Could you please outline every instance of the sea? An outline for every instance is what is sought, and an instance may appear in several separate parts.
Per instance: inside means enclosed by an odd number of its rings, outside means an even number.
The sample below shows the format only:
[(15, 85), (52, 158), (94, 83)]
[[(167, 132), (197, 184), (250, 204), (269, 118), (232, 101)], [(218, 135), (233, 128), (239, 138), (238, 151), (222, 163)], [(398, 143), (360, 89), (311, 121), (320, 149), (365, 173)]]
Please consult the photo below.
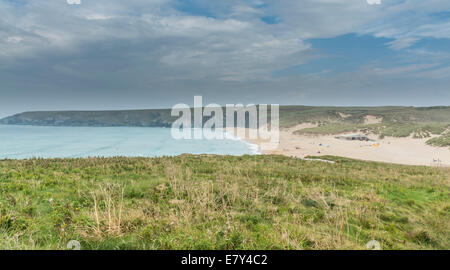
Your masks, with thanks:
[(237, 156), (249, 154), (259, 154), (258, 146), (247, 142), (228, 134), (227, 139), (205, 139), (177, 140), (172, 138), (170, 128), (130, 127), (59, 127), (37, 126), (5, 125), (0, 125), (0, 159), (58, 158), (103, 157), (113, 157), (117, 156), (132, 157), (149, 157), (172, 156), (183, 154), (206, 154), (233, 155)]

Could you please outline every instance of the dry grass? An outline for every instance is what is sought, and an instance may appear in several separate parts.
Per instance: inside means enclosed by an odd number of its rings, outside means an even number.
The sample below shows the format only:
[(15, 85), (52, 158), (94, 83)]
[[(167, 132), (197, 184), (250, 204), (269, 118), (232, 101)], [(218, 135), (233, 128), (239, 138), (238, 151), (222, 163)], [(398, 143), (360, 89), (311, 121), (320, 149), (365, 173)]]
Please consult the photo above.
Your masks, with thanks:
[(108, 185), (99, 187), (99, 190), (92, 192), (92, 195), (94, 203), (94, 214), (96, 225), (94, 230), (97, 236), (102, 236), (103, 234), (112, 235), (120, 235), (122, 232), (122, 225), (121, 223), (122, 217), (124, 188), (121, 188), (120, 185), (108, 184)]
[(367, 242), (373, 239), (381, 242), (384, 249), (450, 249), (449, 220), (450, 214), (449, 191), (450, 169), (392, 165), (330, 157), (336, 164), (308, 161), (276, 156), (249, 156), (239, 157), (217, 156), (185, 156), (171, 158), (130, 158), (0, 161), (0, 249), (64, 249), (67, 242), (72, 239), (80, 241), (84, 249), (364, 249)]

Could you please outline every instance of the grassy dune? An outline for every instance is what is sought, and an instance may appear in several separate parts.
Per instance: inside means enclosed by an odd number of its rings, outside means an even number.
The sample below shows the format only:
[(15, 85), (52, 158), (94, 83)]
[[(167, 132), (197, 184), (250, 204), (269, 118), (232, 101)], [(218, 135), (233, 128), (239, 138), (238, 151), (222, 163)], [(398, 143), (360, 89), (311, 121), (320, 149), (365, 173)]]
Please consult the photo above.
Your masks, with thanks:
[[(301, 122), (308, 122), (317, 123), (318, 127), (304, 129), (296, 131), (295, 134), (304, 135), (323, 135), (336, 134), (350, 132), (362, 132), (368, 134), (377, 134), (381, 139), (387, 136), (396, 137), (406, 137), (411, 136), (415, 138), (427, 138), (433, 135), (444, 135), (450, 128), (450, 107), (433, 107), (425, 108), (403, 107), (303, 107), (294, 106), (283, 108), (280, 113), (280, 124), (282, 127), (293, 126)], [(446, 146), (442, 141), (448, 142), (447, 137), (443, 137), (438, 141), (431, 141), (430, 144), (437, 146)], [(380, 123), (365, 123), (365, 116), (371, 116), (380, 119)]]
[(427, 141), (427, 144), (440, 147), (450, 147), (450, 133), (448, 133), (441, 136), (431, 139)]
[(171, 158), (109, 158), (0, 161), (0, 249), (65, 249), (68, 241), (72, 239), (80, 241), (83, 249), (365, 249), (365, 244), (372, 239), (378, 240), (384, 249), (450, 249), (450, 187), (450, 169), (386, 164), (331, 157), (335, 164), (295, 159), (278, 156), (186, 156)]
[(394, 126), (399, 124), (411, 126), (417, 124), (421, 125), (431, 123), (431, 125), (440, 124), (450, 124), (450, 107), (446, 106), (440, 107), (355, 107), (320, 107), (298, 106), (282, 106), (280, 109), (280, 127), (286, 127), (293, 126), (299, 123), (308, 122), (315, 122), (323, 125), (340, 123), (339, 124), (355, 126), (364, 124), (364, 120), (367, 115), (378, 117), (383, 119), (383, 124)]
[[(302, 129), (294, 132), (295, 134), (306, 135), (321, 135), (336, 134), (348, 132), (355, 132), (360, 131), (367, 134), (376, 134), (382, 138), (386, 136), (397, 137), (405, 137), (412, 136), (415, 138), (427, 138), (432, 136), (430, 135), (440, 135), (445, 133), (450, 127), (450, 123), (388, 123), (366, 124), (353, 124), (337, 122), (332, 122), (330, 123), (322, 123), (317, 127)], [(443, 145), (435, 145), (439, 147)]]

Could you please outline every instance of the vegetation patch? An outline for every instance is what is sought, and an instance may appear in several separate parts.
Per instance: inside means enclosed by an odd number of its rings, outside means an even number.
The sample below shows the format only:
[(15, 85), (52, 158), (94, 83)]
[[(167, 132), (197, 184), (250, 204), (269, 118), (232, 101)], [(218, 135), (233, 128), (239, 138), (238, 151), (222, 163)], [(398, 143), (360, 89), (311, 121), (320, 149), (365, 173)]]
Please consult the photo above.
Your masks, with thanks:
[(318, 127), (303, 129), (294, 132), (295, 134), (302, 135), (325, 135), (346, 133), (353, 132), (360, 132), (366, 134), (377, 134), (381, 139), (387, 136), (392, 137), (407, 137), (411, 136), (415, 138), (427, 138), (433, 135), (442, 135), (450, 127), (450, 123), (404, 123), (386, 122), (374, 124), (354, 124), (333, 122), (329, 123), (323, 122)]
[(431, 139), (427, 141), (427, 144), (434, 146), (441, 147), (450, 147), (450, 133), (447, 133), (447, 134)]

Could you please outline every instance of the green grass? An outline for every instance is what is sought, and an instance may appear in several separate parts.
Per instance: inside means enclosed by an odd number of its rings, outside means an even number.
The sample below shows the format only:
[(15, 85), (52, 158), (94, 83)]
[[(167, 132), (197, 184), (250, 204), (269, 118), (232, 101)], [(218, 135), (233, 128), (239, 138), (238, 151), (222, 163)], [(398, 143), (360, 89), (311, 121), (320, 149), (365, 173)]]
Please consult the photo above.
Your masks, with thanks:
[[(424, 107), (420, 108), (414, 107), (321, 107), (299, 106), (282, 106), (280, 109), (280, 127), (287, 127), (294, 126), (297, 124), (306, 122), (321, 123), (336, 123), (356, 125), (364, 124), (364, 120), (365, 116), (370, 115), (378, 117), (383, 119), (383, 123), (410, 124), (439, 123), (443, 123), (450, 124), (450, 107), (446, 106), (440, 107)], [(342, 115), (347, 115), (343, 119)]]
[(365, 249), (365, 244), (372, 239), (379, 241), (384, 249), (450, 249), (450, 214), (449, 189), (450, 169), (365, 162), (335, 157), (324, 157), (337, 162), (333, 164), (302, 160), (279, 156), (194, 156), (184, 155), (179, 157), (145, 158), (35, 159), (19, 161), (9, 160), (0, 161), (0, 249), (65, 249), (68, 241), (73, 239), (80, 241), (83, 249)]
[(427, 144), (434, 146), (443, 147), (449, 147), (450, 145), (450, 133), (448, 133), (441, 136), (431, 139), (427, 141)]
[[(375, 134), (382, 138), (387, 136), (394, 137), (405, 137), (412, 136), (415, 138), (427, 138), (433, 135), (441, 135), (447, 131), (450, 127), (450, 107), (433, 107), (425, 108), (403, 107), (310, 107), (288, 106), (282, 108), (280, 112), (280, 127), (294, 126), (299, 123), (305, 122), (318, 123), (318, 127), (304, 129), (296, 131), (295, 134), (310, 135), (322, 135), (346, 133), (359, 131), (368, 134)], [(382, 119), (382, 122), (374, 124), (364, 124), (364, 118), (369, 115)]]
[(415, 138), (427, 138), (433, 135), (442, 135), (450, 127), (450, 123), (437, 123), (433, 122), (427, 123), (402, 123), (386, 122), (374, 124), (354, 124), (338, 122), (332, 122), (328, 123), (321, 123), (318, 127), (303, 129), (294, 132), (295, 134), (318, 135), (335, 134), (360, 131), (366, 134), (376, 134), (382, 138), (387, 136), (394, 137), (405, 137), (412, 136)]

